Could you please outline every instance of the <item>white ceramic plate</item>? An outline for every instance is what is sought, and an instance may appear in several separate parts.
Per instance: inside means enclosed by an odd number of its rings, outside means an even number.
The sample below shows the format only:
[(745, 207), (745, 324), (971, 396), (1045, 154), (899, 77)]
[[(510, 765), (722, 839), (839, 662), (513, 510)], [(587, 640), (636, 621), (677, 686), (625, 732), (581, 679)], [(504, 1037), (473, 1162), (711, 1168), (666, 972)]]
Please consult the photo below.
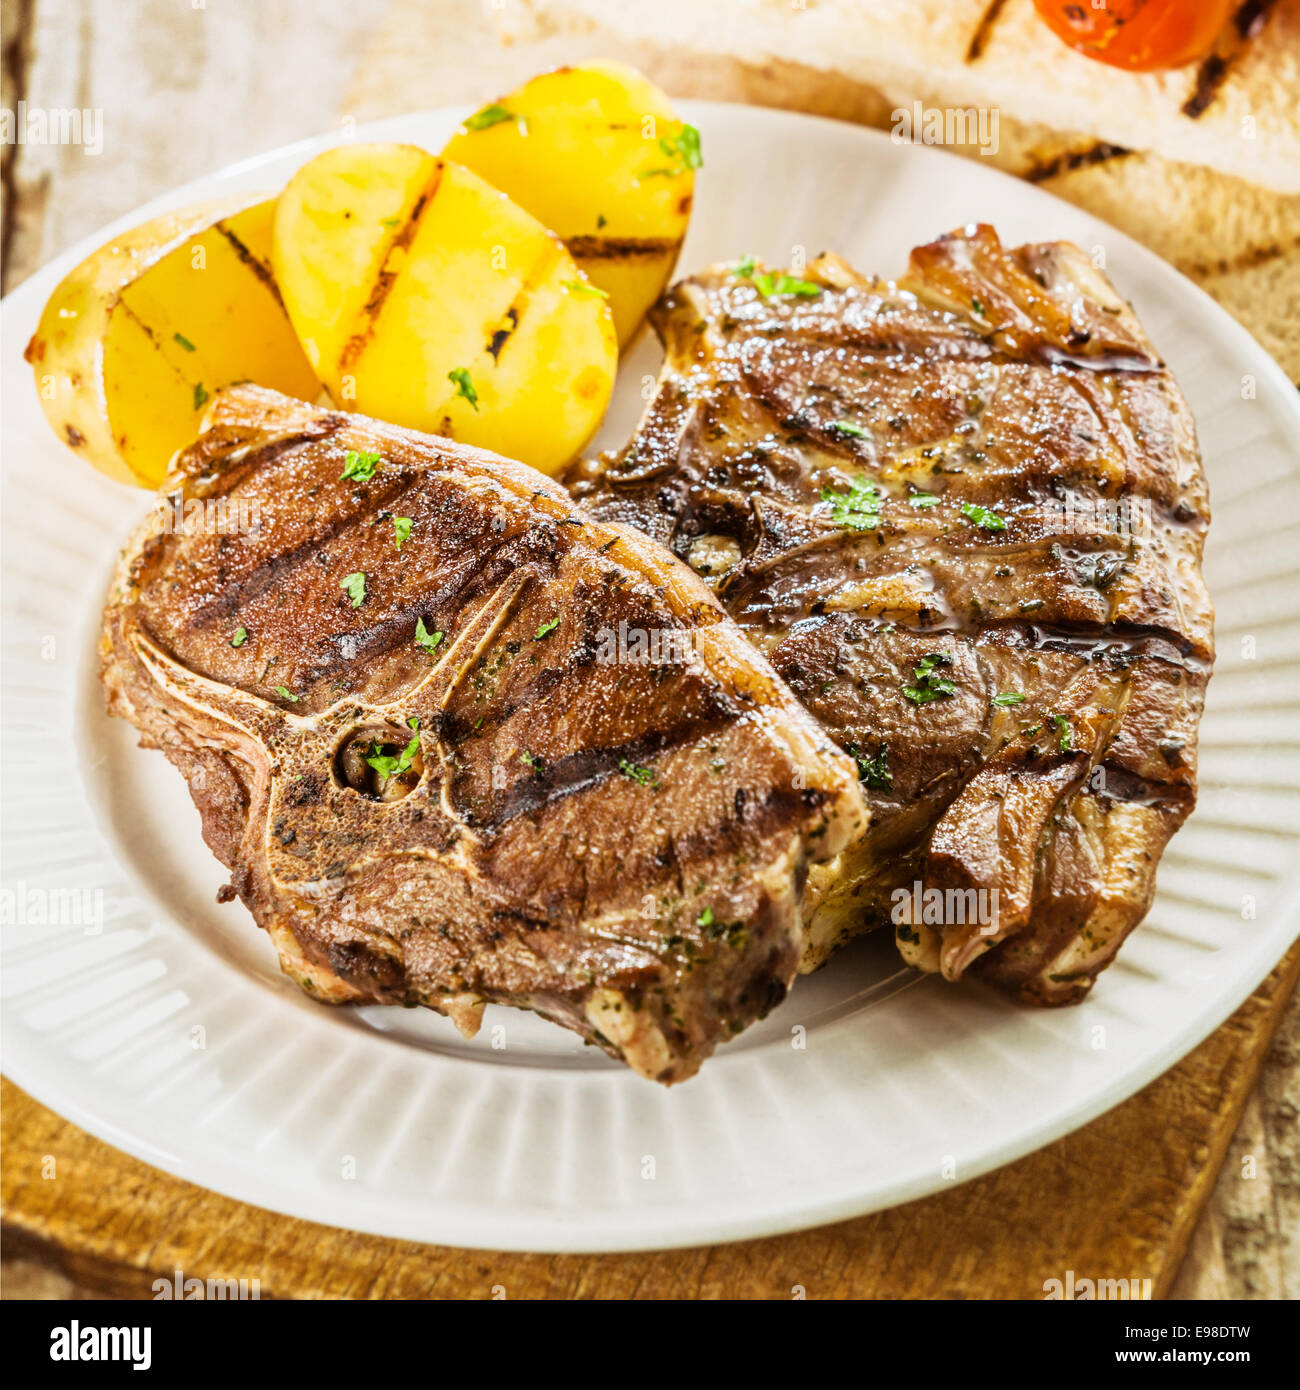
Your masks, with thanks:
[[(274, 189), (327, 141), (307, 143), (242, 164), (161, 200), (68, 252), (4, 303), (4, 796), (3, 1069), (24, 1088), (96, 1135), (168, 1171), (264, 1207), (359, 1230), (463, 1246), (560, 1251), (662, 1247), (749, 1237), (845, 1217), (920, 1196), (1029, 1152), (1126, 1098), (1188, 1051), (1245, 999), (1295, 938), (1300, 907), (1300, 403), (1281, 371), (1225, 313), (1157, 258), (1080, 210), (970, 160), (905, 146), (863, 128), (766, 110), (696, 103), (685, 112), (701, 129), (706, 160), (681, 270), (752, 251), (776, 265), (829, 247), (863, 270), (897, 274), (911, 246), (969, 220), (994, 221), (1005, 241), (1068, 238), (1097, 251), (1174, 369), (1196, 413), (1216, 511), (1205, 568), (1218, 608), (1219, 663), (1201, 731), (1201, 807), (1165, 853), (1155, 907), (1083, 1007), (1042, 1013), (901, 971), (887, 940), (864, 940), (795, 990), (787, 1003), (672, 1092), (647, 1083), (533, 1016), (490, 1008), (480, 1039), (466, 1043), (438, 1016), (399, 1010), (332, 1010), (313, 1004), (280, 977), (270, 944), (239, 904), (215, 905), (223, 873), (206, 849), (180, 776), (103, 712), (94, 663), (100, 605), (113, 556), (149, 498), (96, 476), (50, 435), (20, 353), (56, 281), (108, 233), (166, 208), (240, 189)], [(626, 362), (600, 445), (622, 441), (639, 415), (641, 374), (657, 370), (658, 350), (647, 335)], [(358, 133), (439, 148), (463, 111), (396, 118)]]

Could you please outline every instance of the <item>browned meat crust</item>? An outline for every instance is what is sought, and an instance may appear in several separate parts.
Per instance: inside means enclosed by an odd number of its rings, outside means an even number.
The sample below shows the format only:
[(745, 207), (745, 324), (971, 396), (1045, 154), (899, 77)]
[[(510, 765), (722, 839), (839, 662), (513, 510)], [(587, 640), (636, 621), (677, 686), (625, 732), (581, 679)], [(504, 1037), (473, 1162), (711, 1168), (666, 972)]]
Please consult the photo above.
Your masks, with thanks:
[[(705, 573), (728, 610), (840, 744), (855, 754), (870, 792), (871, 828), (832, 870), (815, 871), (809, 969), (854, 932), (892, 920), (905, 957), (956, 980), (970, 967), (1034, 1003), (1077, 1001), (1148, 909), (1161, 850), (1194, 805), (1197, 726), (1213, 658), (1211, 605), (1199, 571), (1209, 505), (1189, 408), (1130, 309), (1076, 247), (1056, 243), (1004, 251), (992, 229), (980, 225), (915, 250), (903, 282), (868, 281), (831, 256), (787, 279), (751, 265), (720, 267), (674, 286), (653, 312), (668, 355), (656, 396), (626, 449), (573, 472), (574, 493), (593, 515), (639, 527)], [(939, 892), (931, 922), (923, 890)]]
[[(284, 968), (319, 999), (428, 1005), (473, 1033), (486, 1000), (537, 1010), (663, 1083), (689, 1078), (712, 1049), (783, 999), (805, 946), (799, 904), (808, 861), (834, 855), (859, 832), (864, 809), (851, 766), (687, 569), (637, 533), (592, 522), (559, 487), (531, 470), (459, 444), (304, 405), (253, 387), (235, 387), (216, 398), (199, 441), (180, 456), (171, 485), (183, 503), (219, 502), (258, 529), (235, 534), (143, 528), (126, 550), (105, 617), (101, 669), (111, 711), (130, 719), (187, 776), (209, 846), (230, 869), (233, 887), (278, 947)], [(350, 452), (380, 457), (372, 477), (341, 479)], [(410, 521), (400, 548), (395, 517)]]

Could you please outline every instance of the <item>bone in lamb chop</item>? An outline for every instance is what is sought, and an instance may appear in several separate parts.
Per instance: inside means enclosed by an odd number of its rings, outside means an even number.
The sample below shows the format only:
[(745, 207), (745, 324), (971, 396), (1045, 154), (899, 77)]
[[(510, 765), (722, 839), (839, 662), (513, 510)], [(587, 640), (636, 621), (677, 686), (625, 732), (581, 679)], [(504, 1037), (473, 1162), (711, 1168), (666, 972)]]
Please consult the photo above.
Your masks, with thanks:
[[(828, 255), (800, 274), (769, 273), (751, 262), (717, 268), (673, 286), (651, 315), (668, 353), (658, 388), (634, 437), (622, 452), (577, 466), (568, 482), (587, 512), (641, 529), (705, 575), (731, 615), (858, 766), (870, 800), (867, 833), (835, 863), (812, 871), (809, 970), (858, 930), (893, 923), (905, 959), (955, 980), (970, 970), (1037, 1004), (1079, 1000), (1149, 908), (1160, 852), (1195, 804), (1196, 732), (1213, 659), (1212, 610), (1200, 569), (1209, 505), (1189, 408), (1129, 307), (1075, 246), (1059, 243), (1004, 250), (992, 228), (978, 225), (915, 250), (903, 281), (870, 281)], [(913, 883), (939, 895), (935, 922)]]
[(864, 808), (854, 769), (687, 568), (640, 534), (593, 521), (543, 475), (480, 450), (300, 403), (255, 387), (232, 387), (215, 398), (198, 441), (180, 455), (169, 486), (183, 502), (225, 500), (227, 516), (257, 519), (251, 534), (144, 526), (125, 551), (105, 616), (101, 669), (111, 711), (128, 719), (186, 775), (208, 845), (230, 870), (233, 889), (272, 938), (286, 972), (320, 1000), (428, 1005), (472, 1035), (487, 1001), (536, 1010), (662, 1083), (689, 1078), (714, 1048), (782, 1001), (805, 947), (800, 901), (808, 862), (834, 856), (860, 831)]

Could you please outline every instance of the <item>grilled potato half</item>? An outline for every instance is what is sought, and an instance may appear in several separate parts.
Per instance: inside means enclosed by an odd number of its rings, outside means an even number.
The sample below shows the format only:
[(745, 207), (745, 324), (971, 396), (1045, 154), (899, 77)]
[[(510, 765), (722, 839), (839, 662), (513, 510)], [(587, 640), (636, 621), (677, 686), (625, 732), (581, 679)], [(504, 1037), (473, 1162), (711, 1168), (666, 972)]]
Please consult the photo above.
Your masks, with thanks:
[(108, 242), (73, 270), (52, 293), (26, 351), (46, 417), (61, 439), (97, 468), (120, 481), (154, 488), (162, 482), (175, 451), (193, 440), (207, 399), (220, 387), (247, 378), (309, 401), (320, 391), (283, 308), (269, 265), (275, 201), (243, 196), (160, 216)]
[(597, 286), (608, 293), (621, 347), (629, 340), (670, 277), (688, 225), (694, 190), (694, 170), (701, 164), (698, 132), (678, 119), (667, 96), (634, 69), (613, 62), (598, 62), (539, 75), (467, 119), (442, 154), (474, 171), (562, 238), (574, 260)]
[(387, 421), (480, 445), (553, 474), (575, 456), (600, 423), (611, 392), (619, 352), (606, 297), (580, 272), (557, 236), (470, 170), (411, 146), (351, 144), (329, 149), (300, 169), (282, 193), (276, 213), (273, 258), (276, 279), (306, 355), (337, 404)]

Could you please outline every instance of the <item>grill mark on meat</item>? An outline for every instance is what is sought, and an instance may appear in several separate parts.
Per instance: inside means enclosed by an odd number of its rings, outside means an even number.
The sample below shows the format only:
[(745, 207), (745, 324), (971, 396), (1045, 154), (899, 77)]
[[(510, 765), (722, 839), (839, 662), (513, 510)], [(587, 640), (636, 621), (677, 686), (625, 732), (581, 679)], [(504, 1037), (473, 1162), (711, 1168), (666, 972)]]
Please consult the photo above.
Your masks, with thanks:
[(218, 493), (238, 487), (253, 474), (267, 472), (281, 457), (309, 440), (322, 440), (343, 426), (343, 416), (326, 414), (323, 418), (324, 427), (288, 434), (260, 447), (244, 451), (235, 450), (231, 454), (211, 459), (212, 471), (209, 475), (198, 475), (186, 485), (193, 494), (206, 497), (213, 489)]
[[(367, 511), (359, 510), (344, 516), (329, 520), (320, 534), (306, 538), (290, 551), (274, 553), (261, 560), (243, 577), (230, 583), (216, 596), (205, 604), (186, 614), (186, 626), (194, 630), (210, 627), (215, 620), (230, 617), (277, 584), (286, 582), (305, 562), (316, 559), (322, 552), (322, 547), (339, 539), (351, 530), (368, 522)], [(382, 503), (386, 504), (406, 490), (399, 480), (379, 493)]]
[(426, 613), (421, 605), (412, 605), (391, 617), (374, 624), (360, 633), (341, 634), (333, 638), (326, 657), (298, 665), (299, 676), (307, 685), (312, 686), (331, 681), (353, 668), (358, 661), (372, 663), (413, 643), (417, 623)]
[[(466, 607), (484, 596), (492, 587), (492, 577), (511, 557), (511, 551), (527, 551), (527, 539), (519, 536), (508, 536), (475, 551), (472, 572), (456, 571), (446, 585), (424, 589), (385, 618), (376, 622), (360, 633), (340, 633), (326, 654), (300, 668), (312, 684), (330, 681), (359, 662), (372, 663), (413, 643), (418, 619), (426, 619), (453, 600)], [(378, 511), (382, 517), (403, 504), (401, 499), (420, 495), (419, 479), (406, 479), (397, 494), (386, 497)], [(355, 519), (355, 525), (368, 524), (363, 514)], [(338, 539), (349, 526), (334, 532), (331, 539)]]
[(1097, 765), (1105, 774), (1091, 794), (1104, 799), (1142, 804), (1158, 808), (1174, 807), (1184, 816), (1190, 813), (1195, 799), (1194, 791), (1182, 783), (1157, 781), (1143, 777), (1106, 759)]
[(1107, 659), (1125, 661), (1148, 657), (1179, 667), (1197, 676), (1208, 677), (1213, 662), (1195, 653), (1191, 642), (1185, 635), (1167, 628), (1117, 623), (1091, 628), (1061, 624), (1028, 623), (1022, 620), (992, 620), (982, 625), (981, 631), (991, 639), (1007, 645), (1037, 650), (1077, 653), (1089, 660)]
[(515, 818), (531, 815), (551, 802), (583, 791), (608, 778), (625, 775), (620, 770), (622, 763), (641, 763), (651, 759), (658, 760), (718, 731), (724, 724), (721, 716), (711, 723), (692, 724), (688, 730), (670, 733), (658, 732), (616, 747), (584, 749), (553, 764), (548, 764), (532, 776), (515, 781), (506, 792), (499, 810), (490, 819), (467, 815), (467, 822), (477, 830), (497, 833)]

